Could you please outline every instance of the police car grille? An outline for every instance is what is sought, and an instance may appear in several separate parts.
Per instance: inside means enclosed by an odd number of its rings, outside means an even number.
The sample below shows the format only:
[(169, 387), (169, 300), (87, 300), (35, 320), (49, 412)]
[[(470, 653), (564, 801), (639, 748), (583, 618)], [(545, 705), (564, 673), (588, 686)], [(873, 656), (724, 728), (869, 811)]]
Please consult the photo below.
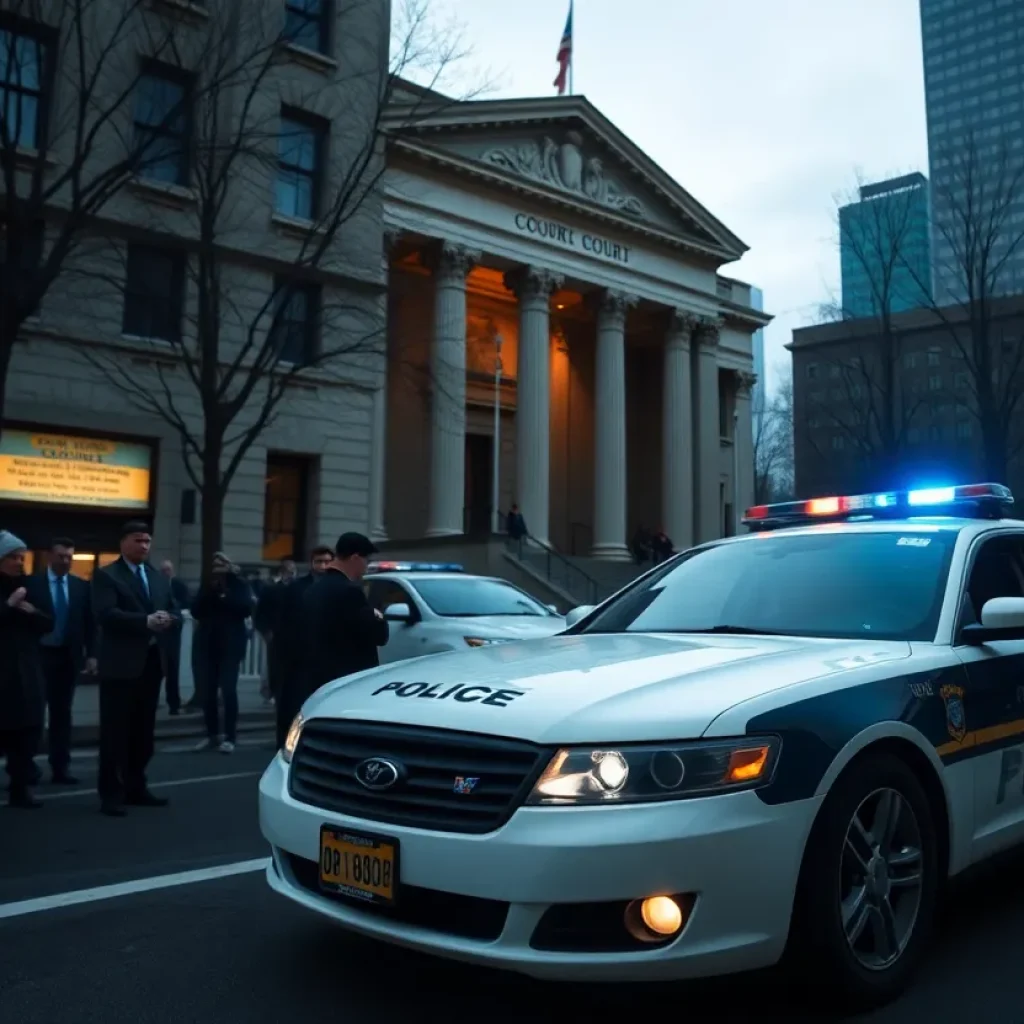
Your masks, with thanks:
[[(503, 825), (527, 795), (555, 751), (519, 741), (460, 732), (335, 719), (315, 719), (305, 724), (289, 773), (289, 793), (297, 801), (371, 821), (460, 833), (487, 833)], [(356, 779), (356, 766), (369, 758), (387, 758), (402, 766), (406, 776), (389, 790), (370, 791)], [(458, 792), (457, 779), (477, 780), (470, 792)]]

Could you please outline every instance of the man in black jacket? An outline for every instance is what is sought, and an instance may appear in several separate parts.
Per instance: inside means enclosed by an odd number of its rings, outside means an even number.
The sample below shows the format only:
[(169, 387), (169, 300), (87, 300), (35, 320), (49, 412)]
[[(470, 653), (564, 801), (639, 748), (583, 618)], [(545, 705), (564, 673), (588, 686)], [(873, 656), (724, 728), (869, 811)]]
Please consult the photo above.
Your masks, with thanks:
[(69, 573), (73, 563), (74, 541), (60, 536), (51, 541), (46, 572), (29, 577), (27, 588), (29, 602), (53, 619), (54, 629), (41, 639), (41, 662), (46, 681), (46, 694), (48, 725), (47, 748), (53, 783), (63, 785), (76, 785), (79, 780), (70, 774), (72, 709), (77, 678), (84, 672), (92, 675), (96, 672), (95, 640), (89, 583)]
[(272, 610), (273, 620), (269, 625), (270, 638), (269, 651), (269, 674), (274, 686), (278, 748), (282, 746), (292, 721), (305, 699), (306, 690), (304, 676), (306, 662), (304, 608), (304, 597), (311, 587), (322, 578), (334, 558), (334, 551), (325, 545), (313, 549), (310, 558), (310, 573), (280, 588)]
[(114, 817), (124, 817), (124, 803), (146, 807), (163, 807), (169, 800), (156, 796), (147, 788), (146, 769), (154, 751), (155, 720), (163, 672), (163, 660), (159, 637), (173, 627), (181, 612), (174, 603), (169, 581), (147, 564), (152, 538), (146, 523), (131, 520), (121, 528), (120, 559), (94, 573), (92, 580), (92, 608), (99, 633), (98, 660), (100, 679), (100, 740), (98, 786), (102, 813)]
[[(223, 753), (231, 753), (235, 749), (238, 712), (237, 687), (241, 664), (246, 652), (248, 640), (247, 619), (253, 612), (255, 601), (250, 585), (242, 578), (238, 567), (222, 552), (215, 552), (210, 571), (191, 604), (191, 613), (195, 623), (193, 637), (205, 698), (205, 713), (207, 737), (199, 749), (218, 749)], [(224, 733), (220, 734), (219, 711), (219, 696), (224, 700)]]
[(306, 594), (304, 601), (308, 658), (306, 678), (307, 697), (320, 687), (338, 678), (379, 666), (378, 648), (386, 644), (389, 636), (388, 624), (379, 611), (371, 607), (361, 585), (369, 559), (378, 550), (367, 537), (358, 533), (345, 533), (338, 539), (335, 557), (321, 582)]

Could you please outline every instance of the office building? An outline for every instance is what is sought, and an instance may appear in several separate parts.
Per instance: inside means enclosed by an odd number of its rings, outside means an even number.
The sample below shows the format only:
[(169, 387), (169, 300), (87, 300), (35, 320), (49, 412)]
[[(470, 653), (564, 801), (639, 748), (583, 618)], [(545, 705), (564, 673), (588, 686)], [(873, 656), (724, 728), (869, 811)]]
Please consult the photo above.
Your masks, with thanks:
[(931, 225), (928, 180), (921, 174), (915, 173), (860, 187), (858, 201), (842, 206), (839, 212), (842, 295), (842, 312), (844, 320), (880, 316), (922, 307), (931, 299)]
[[(933, 218), (934, 278), (938, 301), (963, 299), (965, 272), (948, 237), (961, 238), (956, 215), (972, 192), (976, 206), (980, 197), (995, 195), (1019, 173), (1024, 160), (1024, 3), (1019, 0), (920, 0)], [(995, 294), (1024, 294), (1024, 246), (1017, 246), (995, 283)], [(1003, 239), (1018, 238), (1024, 231), (1024, 186), (1013, 191), (1005, 219)], [(968, 171), (973, 169), (974, 188), (967, 188)], [(992, 208), (981, 197), (982, 217)]]

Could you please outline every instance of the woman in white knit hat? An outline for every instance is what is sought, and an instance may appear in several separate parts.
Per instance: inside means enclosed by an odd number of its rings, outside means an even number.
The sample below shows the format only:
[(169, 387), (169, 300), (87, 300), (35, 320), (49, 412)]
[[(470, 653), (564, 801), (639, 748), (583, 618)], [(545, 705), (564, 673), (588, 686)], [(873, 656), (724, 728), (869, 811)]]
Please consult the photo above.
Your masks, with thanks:
[(11, 807), (33, 809), (43, 805), (32, 796), (30, 789), (36, 741), (43, 724), (45, 684), (40, 658), (39, 639), (53, 629), (52, 618), (26, 601), (24, 566), (26, 544), (9, 531), (0, 531), (0, 695), (0, 750), (6, 753), (6, 766), (9, 779), (9, 803)]

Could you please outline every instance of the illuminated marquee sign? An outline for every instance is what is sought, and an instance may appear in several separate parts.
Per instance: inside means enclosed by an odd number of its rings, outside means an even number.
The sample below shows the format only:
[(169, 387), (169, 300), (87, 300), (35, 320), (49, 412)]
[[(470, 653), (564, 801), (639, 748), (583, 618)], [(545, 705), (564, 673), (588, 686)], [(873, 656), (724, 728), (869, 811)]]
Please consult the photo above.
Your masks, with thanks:
[(147, 445), (54, 433), (3, 428), (0, 438), (0, 500), (139, 510), (149, 509), (152, 451)]

